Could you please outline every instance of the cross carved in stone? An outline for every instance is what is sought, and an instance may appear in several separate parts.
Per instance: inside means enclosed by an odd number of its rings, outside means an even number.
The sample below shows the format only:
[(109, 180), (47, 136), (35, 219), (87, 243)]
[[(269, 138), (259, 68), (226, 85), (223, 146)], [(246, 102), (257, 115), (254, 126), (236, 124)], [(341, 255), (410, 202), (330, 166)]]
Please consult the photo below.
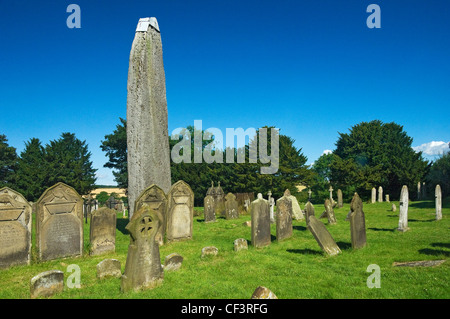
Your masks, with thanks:
[(141, 220), (141, 224), (139, 228), (144, 237), (148, 237), (150, 234), (153, 227), (153, 222), (150, 216), (146, 216)]

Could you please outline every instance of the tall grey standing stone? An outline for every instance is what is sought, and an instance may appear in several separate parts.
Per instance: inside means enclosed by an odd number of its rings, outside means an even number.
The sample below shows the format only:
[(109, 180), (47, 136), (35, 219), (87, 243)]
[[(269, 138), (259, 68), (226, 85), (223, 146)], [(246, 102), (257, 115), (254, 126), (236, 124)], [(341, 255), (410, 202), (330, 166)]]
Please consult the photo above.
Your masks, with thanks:
[(168, 241), (174, 241), (186, 239), (192, 239), (193, 221), (194, 193), (188, 184), (181, 180), (172, 185), (168, 195), (167, 229), (166, 233)]
[(408, 230), (409, 230), (408, 223), (408, 212), (409, 198), (408, 189), (406, 185), (404, 185), (401, 190), (399, 206), (400, 206), (399, 213), (399, 222), (398, 229), (396, 230), (404, 232)]
[(152, 209), (148, 206), (142, 206), (132, 217), (126, 228), (130, 234), (130, 240), (124, 274), (121, 279), (121, 291), (126, 292), (132, 290), (152, 289), (162, 284), (164, 275), (163, 269), (161, 265), (160, 257), (159, 244), (156, 239), (156, 235), (160, 232), (163, 225), (163, 219), (160, 213)]
[(165, 78), (161, 37), (158, 24), (155, 18), (140, 19), (137, 27), (130, 54), (127, 89), (127, 153), (128, 183), (129, 217), (131, 218), (134, 212), (134, 203), (141, 192), (152, 183), (158, 185), (165, 193), (169, 192), (171, 186), (170, 155), (168, 132), (168, 116), (166, 95)]
[(263, 198), (261, 193), (258, 193), (257, 199), (251, 203), (251, 208), (250, 206), (251, 214), (251, 244), (257, 248), (266, 246), (270, 245), (271, 241), (270, 224), (270, 217), (269, 206), (268, 201)]
[(330, 224), (336, 224), (336, 219), (331, 201), (328, 199), (326, 199), (324, 203), (326, 213), (329, 225)]
[(338, 208), (342, 208), (343, 206), (343, 194), (341, 189), (338, 189), (337, 193), (338, 203)]
[(383, 202), (383, 190), (382, 186), (379, 186), (378, 191), (378, 202)]
[(436, 216), (436, 220), (441, 220), (442, 218), (442, 194), (440, 185), (436, 185), (435, 190), (435, 202)]
[(32, 214), (32, 207), (24, 197), (19, 193), (7, 187), (0, 188), (0, 268), (6, 268), (13, 265), (29, 264), (31, 256), (31, 236)]
[(83, 251), (83, 199), (72, 187), (60, 182), (46, 190), (41, 196), (37, 202), (36, 221), (36, 239), (39, 259), (43, 261), (48, 260), (72, 256), (81, 256)]
[(305, 217), (307, 225), (309, 223), (309, 219), (311, 216), (315, 216), (315, 210), (313, 204), (311, 202), (307, 202), (305, 206)]
[(375, 203), (376, 201), (376, 190), (374, 186), (371, 191), (371, 203)]
[(276, 203), (277, 207), (276, 222), (276, 237), (279, 242), (285, 239), (289, 238), (293, 235), (292, 216), (292, 200), (284, 196), (278, 199)]
[(103, 207), (98, 210), (92, 212), (90, 220), (90, 255), (94, 256), (112, 252), (115, 252), (116, 224), (117, 217), (116, 216), (116, 210)]
[(225, 198), (225, 215), (226, 219), (238, 219), (239, 217), (238, 206), (238, 202), (236, 201), (236, 197), (233, 193), (228, 193)]
[(324, 224), (313, 215), (311, 215), (308, 222), (307, 227), (313, 235), (319, 245), (324, 252), (331, 256), (341, 253), (341, 251), (337, 245), (335, 241), (331, 235), (328, 231)]
[(350, 222), (351, 236), (352, 249), (358, 249), (364, 247), (366, 244), (366, 237), (365, 216), (363, 210), (363, 205), (362, 201), (357, 193), (355, 193), (350, 206), (351, 212), (349, 218)]
[(135, 203), (135, 211), (139, 210), (142, 206), (148, 206), (152, 209), (160, 213), (163, 219), (162, 224), (161, 232), (156, 234), (156, 240), (158, 241), (159, 245), (163, 245), (164, 241), (164, 236), (166, 231), (167, 223), (167, 197), (163, 190), (158, 186), (153, 184), (148, 187), (140, 194)]
[(207, 195), (204, 199), (204, 217), (205, 223), (207, 223), (216, 222), (215, 211), (214, 197), (210, 195)]

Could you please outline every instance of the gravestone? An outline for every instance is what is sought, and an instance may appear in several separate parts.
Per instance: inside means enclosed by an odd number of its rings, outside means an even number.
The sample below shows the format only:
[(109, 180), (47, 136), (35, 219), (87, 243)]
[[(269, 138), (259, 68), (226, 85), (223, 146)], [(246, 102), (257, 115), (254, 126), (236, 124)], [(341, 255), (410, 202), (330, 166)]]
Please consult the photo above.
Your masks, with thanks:
[(31, 252), (31, 238), (32, 216), (32, 207), (21, 194), (7, 187), (0, 188), (0, 269), (9, 267), (13, 265), (30, 264)]
[(183, 257), (180, 255), (176, 253), (173, 253), (165, 257), (164, 264), (164, 271), (175, 271), (181, 268), (183, 260)]
[(30, 282), (30, 295), (32, 299), (40, 297), (49, 297), (64, 290), (64, 272), (57, 270), (49, 270), (51, 271), (46, 271), (39, 274), (33, 277)]
[(274, 204), (275, 206), (274, 199), (272, 197), (272, 193), (270, 190), (267, 195), (268, 195), (269, 210), (270, 222), (273, 223), (275, 222), (274, 215)]
[(383, 202), (383, 190), (382, 186), (379, 186), (378, 191), (378, 202)]
[(192, 239), (193, 220), (194, 193), (188, 184), (181, 180), (172, 185), (168, 195), (167, 228), (166, 232), (168, 241), (173, 241), (187, 239)]
[(393, 203), (391, 208), (393, 212), (396, 212), (397, 208), (395, 204), (396, 203)]
[(385, 200), (386, 202), (390, 202), (390, 198), (389, 194), (386, 194), (385, 196)]
[(163, 190), (158, 186), (153, 184), (148, 187), (140, 194), (135, 203), (135, 211), (139, 210), (142, 206), (147, 206), (156, 211), (160, 213), (163, 219), (162, 224), (161, 232), (156, 234), (156, 240), (158, 241), (159, 245), (163, 245), (164, 241), (164, 236), (166, 232), (167, 224), (167, 197)]
[(276, 203), (277, 207), (276, 222), (276, 237), (279, 242), (285, 239), (289, 238), (293, 235), (292, 216), (292, 200), (284, 196), (278, 199)]
[(216, 186), (214, 190), (214, 194), (215, 210), (216, 216), (220, 216), (224, 217), (225, 215), (225, 201), (224, 197), (225, 195), (223, 190), (220, 185), (220, 181), (219, 180), (217, 188)]
[(363, 205), (362, 201), (357, 193), (355, 193), (351, 202), (350, 206), (351, 212), (349, 217), (350, 221), (351, 238), (352, 248), (357, 249), (364, 247), (366, 244), (366, 237), (365, 216), (363, 210)]
[(435, 190), (435, 202), (436, 216), (436, 220), (441, 220), (442, 218), (442, 194), (440, 185), (436, 185)]
[(111, 209), (115, 209), (117, 202), (114, 196), (110, 196), (106, 202), (105, 204), (107, 208)]
[(127, 87), (127, 157), (129, 213), (131, 219), (135, 209), (134, 204), (139, 195), (150, 185), (154, 184), (159, 186), (167, 194), (171, 186), (170, 153), (168, 131), (168, 116), (161, 36), (156, 18), (144, 18), (139, 21), (130, 52)]
[(374, 186), (371, 191), (371, 203), (375, 203), (376, 201), (376, 190)]
[(421, 193), (422, 200), (425, 200), (427, 196), (426, 191), (426, 183), (424, 182), (423, 181), (421, 189), (422, 191), (422, 195)]
[(37, 202), (36, 221), (36, 239), (39, 259), (43, 261), (65, 257), (74, 256), (81, 256), (83, 251), (83, 210), (82, 212), (83, 200), (81, 197), (72, 187), (60, 182), (46, 190), (41, 196)]
[(290, 190), (288, 189), (286, 189), (283, 196), (288, 198), (291, 200), (292, 204), (292, 218), (295, 220), (304, 220), (304, 215), (301, 209), (297, 199), (295, 196), (291, 195)]
[(236, 201), (236, 197), (233, 193), (228, 193), (225, 198), (225, 215), (226, 219), (238, 219), (239, 217), (238, 206), (238, 202)]
[(239, 238), (234, 241), (234, 251), (237, 252), (243, 250), (248, 250), (248, 244), (246, 239), (242, 238)]
[(217, 222), (216, 221), (215, 212), (214, 201), (214, 197), (210, 195), (207, 195), (204, 199), (204, 217), (205, 223)]
[(163, 225), (163, 218), (160, 213), (144, 205), (133, 215), (126, 228), (130, 234), (130, 243), (128, 249), (128, 253), (124, 273), (121, 279), (121, 290), (124, 292), (132, 290), (151, 289), (160, 285), (163, 281), (164, 274), (160, 259), (159, 244), (156, 239), (156, 235), (161, 232)]
[(100, 279), (112, 277), (115, 277), (120, 278), (122, 275), (121, 268), (121, 264), (119, 260), (115, 259), (105, 259), (96, 265), (97, 273), (97, 278)]
[(211, 187), (209, 187), (206, 194), (207, 196), (210, 195), (214, 197), (215, 195), (215, 190), (214, 183), (215, 182), (211, 181)]
[(263, 286), (260, 286), (256, 288), (251, 297), (251, 299), (278, 299), (276, 295), (269, 289)]
[(251, 243), (253, 246), (258, 248), (270, 245), (271, 241), (270, 224), (270, 217), (269, 206), (268, 201), (263, 198), (261, 193), (258, 193), (257, 199), (251, 203)]
[(94, 256), (112, 252), (115, 252), (116, 224), (116, 211), (105, 207), (103, 207), (98, 210), (92, 212), (90, 220), (90, 255)]
[(405, 184), (402, 188), (400, 196), (400, 200), (399, 207), (400, 205), (399, 220), (399, 225), (397, 230), (400, 231), (404, 232), (408, 230), (409, 230), (408, 223), (408, 212), (409, 198), (408, 189), (406, 185)]
[(335, 241), (331, 235), (328, 231), (325, 225), (313, 215), (311, 215), (308, 222), (307, 227), (313, 235), (319, 245), (324, 252), (331, 256), (341, 253), (341, 251), (337, 245)]
[(315, 212), (313, 204), (311, 202), (307, 202), (305, 206), (305, 217), (307, 225), (309, 222), (309, 217), (311, 216), (315, 216)]
[(418, 182), (417, 187), (417, 200), (421, 200), (421, 182)]
[(201, 258), (205, 258), (207, 256), (216, 256), (218, 253), (218, 248), (214, 246), (206, 246), (208, 247), (203, 247), (201, 251)]
[(337, 201), (338, 208), (342, 208), (343, 206), (343, 194), (341, 190), (342, 189), (338, 189), (337, 193), (338, 203)]
[(326, 199), (324, 203), (326, 215), (328, 220), (328, 223), (332, 225), (335, 224), (336, 224), (336, 219), (332, 205), (331, 201), (328, 199)]

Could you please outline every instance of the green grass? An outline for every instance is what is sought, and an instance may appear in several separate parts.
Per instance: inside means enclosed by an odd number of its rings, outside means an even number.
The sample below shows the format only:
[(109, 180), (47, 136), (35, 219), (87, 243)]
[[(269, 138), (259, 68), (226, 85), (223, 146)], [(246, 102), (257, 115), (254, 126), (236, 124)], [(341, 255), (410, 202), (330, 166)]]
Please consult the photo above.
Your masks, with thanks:
[[(430, 201), (412, 202), (409, 207), (409, 231), (404, 233), (396, 231), (398, 224), (398, 212), (391, 212), (391, 203), (364, 204), (367, 233), (367, 246), (359, 250), (351, 250), (350, 224), (345, 219), (349, 209), (349, 203), (340, 209), (335, 209), (337, 225), (327, 225), (326, 218), (322, 220), (342, 251), (339, 255), (331, 257), (324, 255), (303, 221), (294, 221), (293, 237), (278, 243), (275, 238), (275, 225), (271, 225), (272, 243), (268, 247), (257, 249), (250, 246), (247, 251), (233, 252), (233, 241), (238, 238), (251, 239), (250, 227), (243, 226), (244, 221), (250, 220), (250, 215), (243, 215), (237, 220), (218, 219), (216, 223), (204, 224), (202, 215), (194, 217), (194, 231), (192, 240), (166, 244), (160, 248), (161, 262), (171, 253), (179, 253), (185, 258), (179, 271), (165, 273), (163, 285), (155, 289), (138, 292), (120, 293), (120, 278), (97, 280), (96, 275), (96, 266), (102, 259), (113, 258), (120, 260), (123, 272), (126, 260), (129, 238), (125, 230), (127, 219), (117, 218), (116, 253), (92, 257), (88, 255), (89, 224), (84, 224), (85, 243), (84, 256), (37, 263), (35, 239), (33, 234), (33, 260), (30, 266), (16, 266), (0, 271), (0, 298), (30, 298), (30, 279), (41, 272), (54, 269), (64, 271), (66, 280), (70, 274), (66, 270), (68, 265), (77, 264), (81, 269), (81, 288), (69, 288), (65, 285), (64, 291), (51, 298), (107, 298), (230, 299), (248, 299), (259, 285), (269, 287), (280, 299), (303, 298), (441, 298), (450, 299), (449, 273), (450, 267), (448, 261), (438, 267), (393, 267), (392, 262), (444, 259), (448, 259), (450, 252), (449, 232), (450, 226), (450, 204), (448, 199), (444, 204), (442, 221), (435, 221), (434, 203)], [(370, 264), (377, 264), (381, 270), (381, 288), (368, 288), (366, 282), (369, 274), (366, 270)], [(216, 246), (220, 253), (214, 257), (201, 258), (201, 249), (206, 246)], [(317, 217), (323, 212), (323, 205), (315, 205)]]

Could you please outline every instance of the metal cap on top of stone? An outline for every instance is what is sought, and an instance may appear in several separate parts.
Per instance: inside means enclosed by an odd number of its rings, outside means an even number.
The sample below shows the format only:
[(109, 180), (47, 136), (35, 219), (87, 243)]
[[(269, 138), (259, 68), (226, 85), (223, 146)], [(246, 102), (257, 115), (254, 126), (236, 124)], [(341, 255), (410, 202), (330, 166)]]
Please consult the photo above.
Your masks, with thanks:
[(366, 237), (365, 216), (363, 210), (363, 204), (361, 199), (357, 193), (355, 193), (352, 199), (350, 206), (351, 212), (349, 216), (351, 233), (351, 243), (353, 249), (358, 249), (366, 246)]
[(258, 193), (256, 200), (252, 202), (250, 207), (251, 213), (251, 244), (257, 248), (266, 246), (270, 245), (271, 241), (270, 224), (270, 216), (269, 205), (268, 201), (264, 199), (261, 193)]
[(129, 214), (131, 218), (134, 211), (134, 204), (137, 198), (145, 188), (152, 184), (158, 185), (165, 193), (169, 192), (171, 186), (170, 153), (168, 131), (168, 116), (161, 36), (156, 18), (145, 18), (138, 23), (130, 53), (127, 88), (127, 153)]
[(6, 268), (13, 265), (29, 264), (31, 257), (31, 238), (32, 216), (32, 207), (24, 197), (19, 193), (7, 187), (0, 188), (0, 268)]
[(173, 241), (187, 239), (192, 239), (193, 221), (194, 193), (188, 184), (181, 180), (173, 184), (169, 192), (168, 197), (167, 223), (166, 236), (168, 241)]

